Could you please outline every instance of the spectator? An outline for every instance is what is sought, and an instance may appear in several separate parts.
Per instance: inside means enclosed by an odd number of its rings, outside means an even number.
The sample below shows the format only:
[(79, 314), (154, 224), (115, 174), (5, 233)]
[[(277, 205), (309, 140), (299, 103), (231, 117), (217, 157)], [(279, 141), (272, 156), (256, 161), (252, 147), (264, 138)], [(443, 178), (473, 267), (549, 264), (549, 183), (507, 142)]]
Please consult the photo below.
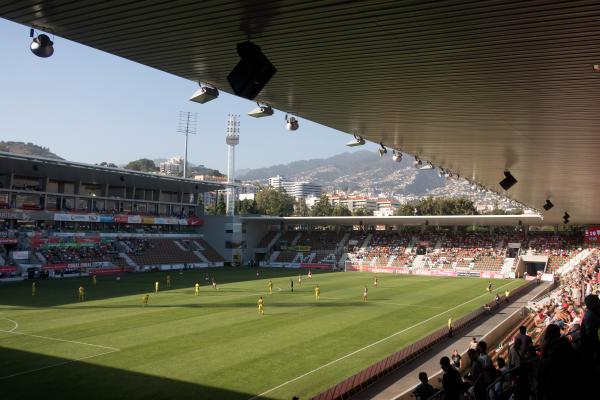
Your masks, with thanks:
[(582, 361), (567, 339), (561, 336), (560, 329), (557, 325), (550, 324), (545, 331), (542, 343), (542, 351), (537, 376), (537, 400), (570, 399), (579, 399), (590, 398), (586, 395), (591, 383), (586, 377), (586, 372), (582, 367)]
[(458, 370), (460, 369), (461, 363), (461, 357), (457, 350), (458, 349), (454, 349), (452, 354), (451, 357), (452, 363), (454, 367)]
[(585, 297), (584, 301), (587, 309), (585, 312), (583, 319), (582, 344), (584, 350), (594, 362), (597, 365), (600, 360), (600, 343), (599, 339), (600, 329), (600, 300), (597, 295), (590, 294)]
[(522, 361), (521, 344), (522, 342), (519, 340), (514, 340), (513, 344), (510, 349), (509, 352), (509, 364), (511, 369), (520, 366)]
[(454, 368), (452, 366), (449, 358), (444, 356), (440, 360), (440, 365), (444, 373), (442, 377), (443, 396), (442, 399), (445, 400), (460, 400), (462, 383), (461, 378), (457, 370)]
[[(505, 382), (505, 376), (503, 379), (499, 380), (489, 392), (488, 395), (489, 399), (492, 400), (496, 399), (500, 397), (506, 385)], [(507, 366), (504, 359), (502, 357), (498, 357), (496, 361), (497, 368), (499, 377), (503, 375), (509, 370)]]
[(433, 386), (428, 383), (428, 375), (424, 372), (420, 372), (418, 376), (421, 383), (417, 386), (413, 392), (412, 392), (415, 396), (417, 400), (424, 400), (428, 399), (436, 393), (436, 391)]
[(524, 359), (530, 358), (531, 354), (533, 351), (533, 342), (531, 338), (527, 333), (527, 328), (524, 326), (520, 326), (519, 331), (514, 340), (520, 342), (519, 350), (520, 349), (521, 358)]
[(473, 337), (471, 343), (469, 345), (469, 349), (471, 349), (475, 350), (477, 347), (477, 341), (476, 337)]
[(490, 358), (487, 354), (487, 343), (483, 341), (480, 341), (477, 346), (477, 361), (473, 363), (472, 372), (473, 385), (474, 387), (473, 392), (476, 399), (485, 399), (487, 387), (493, 382), (496, 376), (496, 371)]

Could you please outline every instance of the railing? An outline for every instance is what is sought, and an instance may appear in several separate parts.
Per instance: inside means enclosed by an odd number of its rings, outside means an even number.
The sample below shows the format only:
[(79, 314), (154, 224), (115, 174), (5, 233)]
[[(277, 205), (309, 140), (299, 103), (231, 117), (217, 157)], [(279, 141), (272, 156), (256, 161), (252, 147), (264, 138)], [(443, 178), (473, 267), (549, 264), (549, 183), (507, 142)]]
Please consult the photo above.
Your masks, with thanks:
[[(399, 351), (372, 365), (323, 392), (313, 397), (312, 400), (334, 400), (346, 398), (350, 395), (359, 391), (373, 383), (377, 380), (411, 361), (430, 349), (449, 336), (448, 328), (444, 327), (437, 330), (422, 339), (403, 348)], [(453, 327), (453, 333), (464, 328), (481, 317), (488, 314), (493, 310), (499, 310), (509, 303), (505, 301), (505, 297), (501, 296), (501, 302), (492, 301), (454, 322)], [(535, 283), (531, 282), (519, 287), (512, 291), (510, 297), (514, 299), (535, 287)]]

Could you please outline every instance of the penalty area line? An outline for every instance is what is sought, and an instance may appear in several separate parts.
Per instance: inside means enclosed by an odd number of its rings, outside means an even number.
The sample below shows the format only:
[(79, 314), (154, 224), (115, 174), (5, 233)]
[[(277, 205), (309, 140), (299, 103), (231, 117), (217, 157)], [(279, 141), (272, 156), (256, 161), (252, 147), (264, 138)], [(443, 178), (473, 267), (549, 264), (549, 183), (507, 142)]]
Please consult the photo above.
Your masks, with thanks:
[[(303, 378), (311, 374), (336, 363), (374, 346), (375, 346), (396, 336), (428, 322), (453, 310), (461, 307), (485, 296), (489, 296), (489, 293), (485, 293), (444, 311), (406, 328), (405, 328), (379, 340), (365, 346), (345, 355), (320, 366), (314, 369), (274, 387), (248, 399), (249, 400), (255, 400), (271, 392)], [(510, 282), (497, 288), (497, 290), (510, 284)]]

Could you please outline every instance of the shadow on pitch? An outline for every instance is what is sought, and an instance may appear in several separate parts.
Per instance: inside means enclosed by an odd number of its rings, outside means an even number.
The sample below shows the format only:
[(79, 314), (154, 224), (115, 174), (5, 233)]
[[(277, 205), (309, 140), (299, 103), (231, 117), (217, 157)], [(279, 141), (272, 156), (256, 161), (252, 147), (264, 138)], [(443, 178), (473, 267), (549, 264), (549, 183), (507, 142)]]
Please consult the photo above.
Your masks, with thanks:
[[(247, 400), (256, 394), (239, 392), (221, 388), (186, 382), (118, 369), (101, 366), (81, 361), (72, 362), (68, 359), (54, 357), (18, 350), (2, 348), (0, 363), (0, 393), (3, 400), (44, 398), (44, 400), (65, 399), (89, 400), (122, 399), (132, 400), (151, 399), (182, 399)], [(117, 357), (117, 353), (107, 355)], [(16, 373), (17, 376), (7, 377)]]

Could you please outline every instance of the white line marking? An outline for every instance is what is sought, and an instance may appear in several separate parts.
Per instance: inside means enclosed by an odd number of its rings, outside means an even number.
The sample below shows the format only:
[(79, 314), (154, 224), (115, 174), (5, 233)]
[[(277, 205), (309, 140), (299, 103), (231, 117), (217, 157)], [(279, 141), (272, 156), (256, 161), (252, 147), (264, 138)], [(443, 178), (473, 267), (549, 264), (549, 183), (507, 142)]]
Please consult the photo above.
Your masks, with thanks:
[[(336, 363), (374, 346), (411, 329), (421, 325), (431, 320), (478, 299), (485, 296), (489, 296), (489, 292), (484, 294), (477, 296), (472, 299), (444, 311), (418, 323), (394, 333), (388, 336), (370, 344), (345, 355), (339, 358), (329, 362), (295, 378), (289, 380), (247, 400), (254, 400), (271, 392), (289, 384), (313, 373)], [(512, 281), (497, 288), (499, 289), (512, 283)]]
[(280, 287), (276, 286), (276, 288), (278, 291), (282, 291), (282, 289)]
[(8, 320), (8, 321), (12, 322), (15, 326), (11, 329), (5, 332), (12, 332), (17, 329), (19, 325), (18, 324), (17, 322), (8, 318), (4, 317), (0, 317), (0, 319)]
[(379, 304), (392, 305), (410, 307), (415, 307), (433, 309), (441, 309), (446, 307), (427, 306), (423, 305), (412, 304), (398, 303), (386, 302), (375, 300), (371, 300), (368, 302), (371, 302)]
[(20, 332), (0, 330), (0, 332), (13, 334), (27, 336), (44, 339), (77, 344), (106, 349), (113, 351), (120, 351), (120, 349), (108, 346), (104, 346), (100, 345), (77, 341), (63, 339), (50, 337), (31, 334)]
[(12, 378), (18, 376), (36, 372), (47, 369), (64, 365), (100, 356), (120, 351), (117, 349), (93, 355), (79, 358), (58, 363), (39, 368), (25, 371), (5, 376), (0, 377), (0, 381), (1, 380)]

